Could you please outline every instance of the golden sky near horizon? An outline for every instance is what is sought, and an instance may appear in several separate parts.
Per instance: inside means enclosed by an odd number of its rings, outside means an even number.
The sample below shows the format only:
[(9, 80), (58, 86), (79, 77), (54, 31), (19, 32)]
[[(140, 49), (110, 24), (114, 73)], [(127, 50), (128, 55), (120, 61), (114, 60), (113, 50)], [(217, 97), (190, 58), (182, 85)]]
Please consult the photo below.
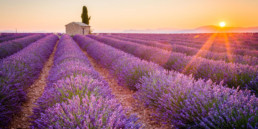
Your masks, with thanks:
[(162, 29), (190, 29), (206, 25), (219, 25), (219, 22), (223, 21), (227, 22), (227, 26), (242, 27), (247, 27), (258, 26), (258, 0), (0, 0), (0, 30), (13, 30), (17, 29), (22, 32), (31, 31), (64, 32), (65, 28), (64, 25), (73, 21), (81, 21), (80, 17), (83, 5), (87, 6), (89, 11), (89, 15), (93, 17), (90, 24), (95, 31), (129, 30)]

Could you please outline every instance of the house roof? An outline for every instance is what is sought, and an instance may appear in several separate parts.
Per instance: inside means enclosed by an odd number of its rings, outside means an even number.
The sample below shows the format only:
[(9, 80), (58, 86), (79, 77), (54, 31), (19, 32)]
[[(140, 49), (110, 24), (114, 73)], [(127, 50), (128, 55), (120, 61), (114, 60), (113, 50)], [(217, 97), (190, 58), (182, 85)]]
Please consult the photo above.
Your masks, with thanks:
[(76, 24), (80, 26), (90, 26), (86, 24), (81, 22), (72, 22), (66, 25), (72, 24)]

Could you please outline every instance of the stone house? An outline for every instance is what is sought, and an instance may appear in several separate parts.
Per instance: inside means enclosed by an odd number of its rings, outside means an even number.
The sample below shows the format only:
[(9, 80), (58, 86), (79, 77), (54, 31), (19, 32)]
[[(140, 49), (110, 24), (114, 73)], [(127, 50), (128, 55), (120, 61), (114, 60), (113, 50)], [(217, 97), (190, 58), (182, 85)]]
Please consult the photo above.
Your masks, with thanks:
[(80, 22), (72, 22), (68, 24), (66, 26), (65, 24), (66, 30), (66, 34), (73, 35), (79, 34), (84, 35), (86, 35), (90, 33), (90, 26), (84, 23)]

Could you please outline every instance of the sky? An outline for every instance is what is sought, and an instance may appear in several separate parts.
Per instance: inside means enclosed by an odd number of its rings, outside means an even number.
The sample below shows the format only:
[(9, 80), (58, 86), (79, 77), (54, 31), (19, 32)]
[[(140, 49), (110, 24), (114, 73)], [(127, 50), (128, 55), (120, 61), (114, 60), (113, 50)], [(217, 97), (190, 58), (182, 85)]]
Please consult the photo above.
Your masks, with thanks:
[(217, 25), (222, 21), (226, 22), (227, 26), (238, 27), (249, 27), (258, 26), (258, 0), (0, 0), (0, 30), (17, 30), (19, 32), (40, 32), (44, 31), (49, 32), (65, 32), (65, 25), (74, 21), (80, 22), (81, 18), (82, 6), (85, 5), (88, 7), (89, 14), (92, 18), (90, 24), (94, 32), (132, 30), (144, 30), (167, 29), (190, 29), (208, 25)]

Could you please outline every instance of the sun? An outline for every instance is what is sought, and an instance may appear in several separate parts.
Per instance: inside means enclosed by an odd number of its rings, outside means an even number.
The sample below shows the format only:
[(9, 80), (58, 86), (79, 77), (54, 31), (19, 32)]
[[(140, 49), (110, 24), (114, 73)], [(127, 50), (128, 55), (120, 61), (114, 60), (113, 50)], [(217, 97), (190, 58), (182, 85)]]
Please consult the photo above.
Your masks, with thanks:
[(223, 21), (219, 23), (219, 26), (223, 28), (224, 27), (226, 26), (226, 23)]

